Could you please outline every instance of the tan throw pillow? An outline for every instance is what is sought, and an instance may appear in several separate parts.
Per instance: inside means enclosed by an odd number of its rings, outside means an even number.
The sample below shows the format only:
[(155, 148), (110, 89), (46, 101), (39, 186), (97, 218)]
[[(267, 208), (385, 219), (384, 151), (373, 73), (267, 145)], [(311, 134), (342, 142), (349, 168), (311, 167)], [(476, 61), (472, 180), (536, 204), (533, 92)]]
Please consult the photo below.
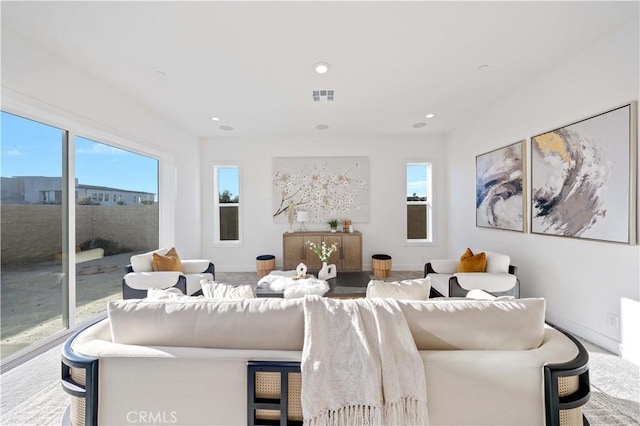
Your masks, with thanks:
[(174, 271), (183, 272), (183, 268), (179, 257), (175, 248), (175, 247), (169, 250), (165, 255), (163, 255), (156, 253), (152, 253), (152, 266), (154, 271)]
[(468, 247), (465, 253), (461, 257), (458, 265), (457, 272), (485, 272), (487, 262), (486, 259), (486, 253), (482, 252), (477, 254), (473, 254), (473, 253)]

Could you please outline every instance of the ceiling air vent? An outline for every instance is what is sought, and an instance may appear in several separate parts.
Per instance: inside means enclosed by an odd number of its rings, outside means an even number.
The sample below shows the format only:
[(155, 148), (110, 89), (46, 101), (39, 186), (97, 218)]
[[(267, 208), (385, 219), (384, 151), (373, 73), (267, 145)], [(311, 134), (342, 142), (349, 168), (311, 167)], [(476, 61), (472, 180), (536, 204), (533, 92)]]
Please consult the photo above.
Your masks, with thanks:
[(326, 101), (334, 101), (334, 90), (314, 90), (312, 93), (313, 99), (315, 102)]

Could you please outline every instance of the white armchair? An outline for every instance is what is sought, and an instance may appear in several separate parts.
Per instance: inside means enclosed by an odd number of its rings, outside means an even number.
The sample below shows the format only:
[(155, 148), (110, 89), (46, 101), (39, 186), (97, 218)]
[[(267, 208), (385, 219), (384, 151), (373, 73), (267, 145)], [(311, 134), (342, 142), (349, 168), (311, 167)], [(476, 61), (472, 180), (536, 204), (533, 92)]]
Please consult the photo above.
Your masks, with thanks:
[(188, 260), (181, 260), (183, 272), (175, 271), (154, 271), (152, 264), (153, 253), (166, 254), (168, 249), (159, 249), (150, 252), (132, 256), (130, 260), (131, 264), (125, 266), (125, 275), (122, 281), (123, 299), (140, 298), (146, 297), (148, 288), (166, 289), (173, 287), (177, 288), (183, 293), (189, 295), (202, 294), (200, 280), (204, 279), (215, 280), (215, 265), (206, 259)]
[(485, 272), (457, 272), (459, 259), (434, 259), (424, 265), (424, 277), (430, 279), (431, 289), (430, 297), (466, 297), (469, 291), (479, 289), (496, 296), (512, 296), (516, 298), (520, 298), (520, 284), (516, 275), (517, 267), (510, 264), (510, 259), (508, 255), (490, 252), (486, 252), (486, 267)]

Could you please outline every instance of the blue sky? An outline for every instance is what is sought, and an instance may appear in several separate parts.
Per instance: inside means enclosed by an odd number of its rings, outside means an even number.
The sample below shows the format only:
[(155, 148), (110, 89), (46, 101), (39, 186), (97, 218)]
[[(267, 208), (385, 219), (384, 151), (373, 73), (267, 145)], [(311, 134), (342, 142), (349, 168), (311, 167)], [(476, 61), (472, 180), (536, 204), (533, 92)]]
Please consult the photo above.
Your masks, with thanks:
[(218, 170), (219, 188), (221, 193), (226, 189), (234, 196), (239, 195), (238, 169), (234, 167), (220, 167)]
[(407, 196), (412, 196), (415, 192), (417, 196), (426, 197), (427, 182), (426, 167), (423, 165), (407, 165)]
[[(62, 130), (2, 112), (1, 133), (1, 173), (2, 177), (19, 176), (40, 176), (59, 177), (62, 173)], [(116, 148), (80, 137), (76, 137), (76, 176), (80, 184), (110, 187), (158, 194), (158, 160)]]

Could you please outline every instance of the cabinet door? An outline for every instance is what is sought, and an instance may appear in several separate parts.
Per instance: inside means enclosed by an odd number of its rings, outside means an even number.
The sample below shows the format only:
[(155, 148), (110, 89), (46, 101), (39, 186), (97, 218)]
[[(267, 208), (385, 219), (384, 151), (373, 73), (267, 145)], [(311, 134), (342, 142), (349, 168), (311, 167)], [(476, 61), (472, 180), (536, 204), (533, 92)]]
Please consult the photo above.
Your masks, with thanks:
[(327, 264), (335, 264), (338, 271), (342, 270), (342, 261), (343, 257), (342, 255), (343, 251), (342, 242), (342, 237), (339, 235), (323, 235), (323, 240), (327, 246), (329, 246), (335, 243), (338, 248), (331, 256)]
[(304, 257), (304, 241), (302, 236), (298, 235), (287, 235), (285, 234), (283, 238), (283, 270), (294, 270)]
[(362, 247), (360, 235), (350, 235), (346, 234), (342, 236), (342, 270), (349, 271), (358, 271), (362, 270)]
[[(304, 257), (301, 261), (307, 266), (308, 271), (315, 273), (321, 269), (322, 263), (317, 255), (314, 253), (306, 242), (310, 241), (316, 244), (316, 245), (320, 245), (322, 241), (322, 237), (319, 235), (315, 235), (311, 236), (305, 236), (302, 241)], [(293, 269), (297, 268), (298, 263), (292, 268)]]

